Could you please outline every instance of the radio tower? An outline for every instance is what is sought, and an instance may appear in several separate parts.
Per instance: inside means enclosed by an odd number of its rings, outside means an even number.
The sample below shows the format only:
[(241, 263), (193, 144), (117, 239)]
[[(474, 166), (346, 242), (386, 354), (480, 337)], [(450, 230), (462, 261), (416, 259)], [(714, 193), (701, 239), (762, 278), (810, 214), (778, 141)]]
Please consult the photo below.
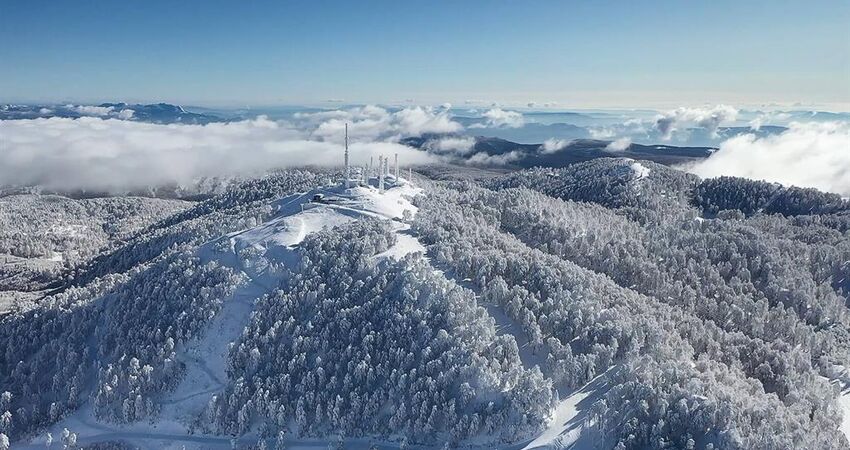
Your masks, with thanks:
[(379, 175), (378, 176), (378, 188), (380, 193), (383, 193), (384, 189), (384, 169), (385, 161), (383, 156), (381, 155), (378, 160)]
[(345, 187), (346, 189), (350, 188), (350, 171), (349, 160), (348, 137), (348, 125), (349, 124), (345, 123), (345, 131), (344, 146), (345, 150), (344, 157), (345, 168), (344, 172), (345, 182)]
[(398, 182), (399, 174), (399, 168), (398, 157), (398, 153), (395, 153), (395, 158), (394, 163), (395, 165), (394, 170), (394, 174), (396, 181), (397, 182)]

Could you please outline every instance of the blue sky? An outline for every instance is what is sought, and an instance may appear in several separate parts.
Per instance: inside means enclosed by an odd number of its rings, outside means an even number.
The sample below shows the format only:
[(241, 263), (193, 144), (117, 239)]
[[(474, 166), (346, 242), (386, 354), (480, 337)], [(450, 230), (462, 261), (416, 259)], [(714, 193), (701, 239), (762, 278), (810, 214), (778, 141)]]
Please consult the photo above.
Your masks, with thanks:
[(462, 103), (470, 101), (508, 105), (555, 102), (563, 108), (618, 107), (666, 107), (724, 102), (738, 106), (793, 103), (846, 110), (850, 104), (850, 1), (645, 1), (623, 2), (367, 1), (361, 2), (77, 1), (73, 2), (0, 0), (0, 102), (55, 101), (162, 101), (198, 105), (235, 105), (328, 104), (326, 100), (339, 99), (349, 103)]

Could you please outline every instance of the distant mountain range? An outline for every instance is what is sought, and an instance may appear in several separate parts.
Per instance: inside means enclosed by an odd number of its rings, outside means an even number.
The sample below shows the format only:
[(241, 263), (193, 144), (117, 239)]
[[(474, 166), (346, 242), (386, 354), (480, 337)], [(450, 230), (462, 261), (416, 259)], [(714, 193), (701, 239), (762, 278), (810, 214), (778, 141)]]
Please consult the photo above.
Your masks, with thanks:
[[(476, 136), (470, 149), (452, 153), (481, 166), (496, 165), (516, 168), (545, 167), (564, 167), (571, 164), (606, 157), (623, 157), (651, 161), (666, 165), (677, 165), (707, 158), (717, 149), (713, 147), (684, 147), (664, 145), (652, 145), (630, 144), (622, 150), (611, 150), (612, 141), (591, 139), (578, 139), (567, 142), (556, 150), (544, 150), (544, 144), (522, 144), (499, 138)], [(434, 152), (435, 143), (442, 139), (450, 138), (454, 135), (435, 135), (431, 134), (403, 139), (400, 143), (429, 152), (446, 154), (451, 152)]]
[(57, 117), (64, 118), (98, 117), (166, 124), (170, 123), (201, 124), (225, 121), (220, 117), (212, 114), (191, 112), (179, 106), (166, 103), (148, 104), (129, 104), (128, 103), (102, 103), (98, 105), (75, 105), (71, 104), (59, 105), (0, 105), (0, 120), (32, 119)]

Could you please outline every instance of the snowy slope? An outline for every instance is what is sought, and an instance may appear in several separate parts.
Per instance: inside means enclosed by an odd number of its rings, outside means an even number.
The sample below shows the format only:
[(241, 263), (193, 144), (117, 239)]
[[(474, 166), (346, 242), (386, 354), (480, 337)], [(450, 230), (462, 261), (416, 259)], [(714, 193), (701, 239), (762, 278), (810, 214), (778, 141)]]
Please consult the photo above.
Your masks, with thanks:
[(841, 430), (850, 441), (850, 388), (846, 388), (843, 392), (843, 395), (839, 399), (839, 403), (841, 407), (843, 414), (843, 418), (841, 426)]
[(608, 390), (604, 373), (592, 380), (584, 386), (570, 393), (559, 401), (548, 427), (536, 438), (527, 444), (522, 450), (543, 449), (560, 449), (589, 450), (600, 448), (600, 442), (604, 439), (598, 429), (594, 428), (595, 423), (590, 416), (591, 406)]
[[(238, 340), (253, 312), (255, 299), (275, 290), (283, 277), (281, 267), (294, 267), (299, 263), (297, 247), (309, 234), (366, 217), (391, 219), (397, 240), (392, 247), (374, 256), (374, 260), (400, 259), (412, 252), (428, 252), (402, 219), (417, 212), (410, 199), (423, 192), (402, 179), (381, 193), (373, 186), (345, 189), (338, 186), (321, 187), (273, 201), (272, 206), (277, 212), (270, 220), (247, 229), (227, 235), (202, 245), (197, 252), (203, 261), (214, 261), (237, 270), (245, 280), (226, 301), (203, 335), (177, 349), (179, 359), (186, 367), (185, 375), (176, 388), (159, 401), (163, 406), (156, 422), (137, 422), (125, 425), (100, 422), (96, 419), (90, 406), (86, 405), (48, 430), (57, 442), (64, 428), (78, 434), (78, 444), (83, 445), (117, 439), (143, 448), (232, 448), (233, 444), (250, 445), (257, 442), (258, 436), (253, 431), (232, 441), (230, 437), (202, 433), (197, 426), (198, 419), (211, 399), (227, 385), (227, 359), (230, 345)], [(590, 405), (606, 390), (603, 376), (572, 392), (565, 392), (554, 410), (548, 427), (534, 439), (507, 448), (589, 448), (598, 438), (589, 418)], [(501, 333), (513, 335), (521, 347), (521, 357), (526, 368), (543, 362), (540, 355), (532, 355), (525, 346), (527, 340), (519, 327), (511, 322), (498, 305), (485, 305)], [(327, 448), (327, 439), (287, 439), (288, 448)], [(43, 448), (46, 434), (21, 443), (16, 448)], [(367, 448), (371, 442), (364, 440), (347, 440), (348, 448)], [(399, 444), (387, 442), (378, 448), (397, 448)], [(476, 290), (463, 280), (454, 280), (463, 286)], [(310, 202), (317, 195), (323, 196), (322, 202)]]
[[(409, 226), (401, 221), (406, 211), (415, 215), (416, 209), (410, 200), (422, 191), (402, 179), (397, 182), (391, 177), (387, 190), (381, 194), (375, 186), (360, 186), (348, 189), (337, 186), (321, 187), (312, 191), (283, 198), (271, 205), (279, 212), (274, 218), (255, 227), (228, 235), (201, 246), (197, 254), (205, 261), (213, 261), (240, 271), (245, 280), (225, 303), (203, 336), (178, 349), (178, 358), (186, 365), (186, 373), (179, 385), (162, 400), (163, 407), (156, 423), (139, 422), (126, 425), (99, 423), (88, 404), (49, 429), (57, 443), (64, 427), (78, 434), (78, 444), (82, 445), (109, 440), (120, 440), (146, 448), (231, 448), (231, 439), (223, 436), (194, 434), (194, 423), (212, 397), (225, 386), (227, 378), (226, 368), (229, 346), (238, 339), (249, 319), (254, 307), (254, 300), (274, 290), (280, 281), (279, 266), (294, 267), (298, 262), (297, 247), (309, 234), (365, 217), (375, 217), (391, 220), (398, 235), (397, 243), (375, 259), (399, 259), (411, 252), (426, 250), (409, 232)], [(45, 435), (20, 444), (15, 448), (44, 448)], [(309, 440), (296, 440), (294, 448), (326, 447), (327, 443)], [(254, 443), (258, 437), (247, 434), (236, 441), (243, 444)], [(319, 194), (325, 197), (322, 203), (309, 201)]]

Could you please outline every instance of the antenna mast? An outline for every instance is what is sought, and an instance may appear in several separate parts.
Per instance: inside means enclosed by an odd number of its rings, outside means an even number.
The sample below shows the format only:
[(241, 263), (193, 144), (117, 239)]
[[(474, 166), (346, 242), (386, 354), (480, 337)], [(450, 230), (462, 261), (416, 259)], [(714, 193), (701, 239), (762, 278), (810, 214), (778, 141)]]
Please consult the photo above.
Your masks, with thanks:
[(385, 160), (383, 156), (379, 156), (378, 164), (379, 168), (378, 185), (379, 192), (382, 193), (384, 192), (384, 168)]
[(345, 123), (345, 130), (344, 145), (345, 151), (344, 156), (345, 172), (344, 170), (345, 184), (344, 182), (345, 188), (350, 188), (350, 171), (349, 160), (348, 137), (348, 123)]

